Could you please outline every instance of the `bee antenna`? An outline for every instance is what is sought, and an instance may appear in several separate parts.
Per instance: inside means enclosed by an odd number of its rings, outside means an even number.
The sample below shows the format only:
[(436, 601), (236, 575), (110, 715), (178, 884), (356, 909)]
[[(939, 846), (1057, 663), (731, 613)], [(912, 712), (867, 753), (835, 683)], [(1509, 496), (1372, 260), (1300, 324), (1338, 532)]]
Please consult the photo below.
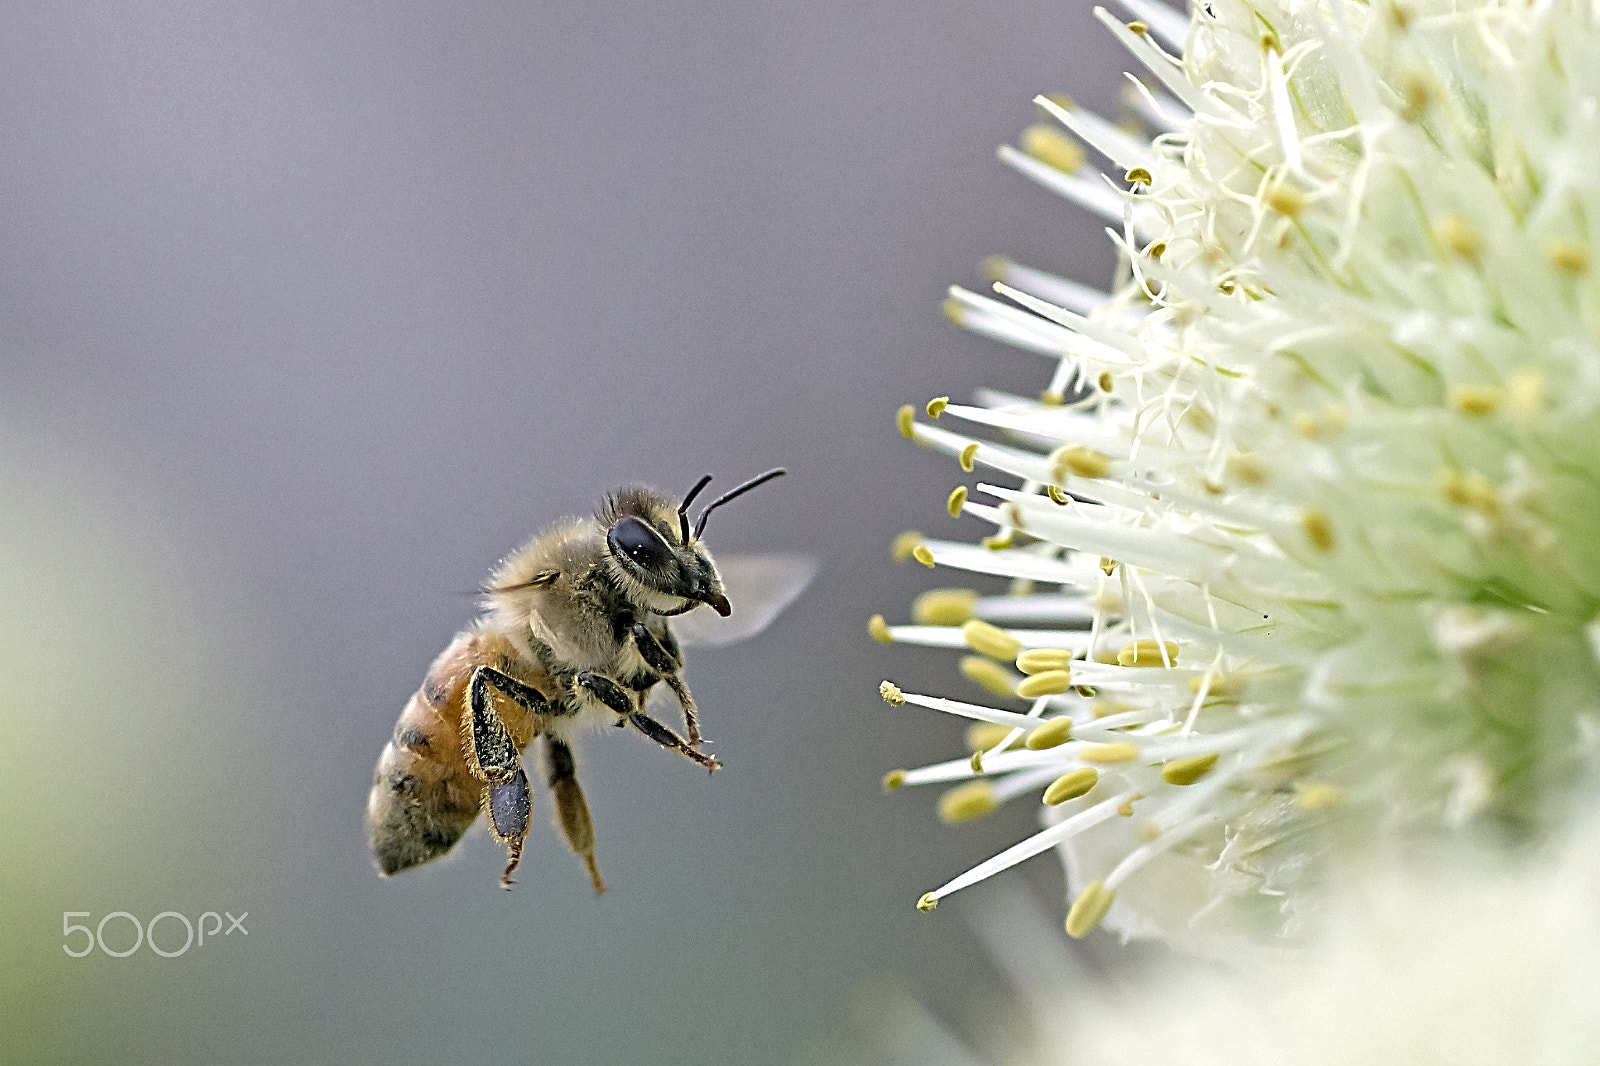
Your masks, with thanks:
[(687, 515), (687, 511), (693, 500), (712, 479), (712, 474), (705, 474), (693, 487), (684, 498), (677, 512), (680, 525), (682, 543), (687, 544), (690, 538), (690, 531)]
[(701, 535), (711, 511), (766, 482), (786, 474), (786, 470), (782, 468), (775, 468), (735, 488), (712, 502), (701, 512), (694, 530), (694, 535), (697, 539)]

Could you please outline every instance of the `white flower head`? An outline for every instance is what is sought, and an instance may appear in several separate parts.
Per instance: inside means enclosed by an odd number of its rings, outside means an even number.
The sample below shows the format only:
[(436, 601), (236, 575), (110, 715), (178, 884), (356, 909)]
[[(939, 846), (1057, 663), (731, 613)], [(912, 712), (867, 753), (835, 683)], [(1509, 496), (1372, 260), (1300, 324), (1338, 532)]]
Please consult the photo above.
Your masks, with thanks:
[(901, 432), (997, 476), (954, 491), (948, 505), (997, 527), (981, 546), (919, 538), (903, 546), (922, 562), (1014, 579), (1010, 596), (941, 589), (918, 601), (915, 626), (872, 625), (878, 638), (972, 649), (963, 671), (1009, 705), (969, 704), (886, 689), (885, 696), (1002, 726), (975, 757), (889, 776), (890, 785), (966, 781), (941, 804), (947, 820), (970, 819), (1013, 797), (1044, 797), (1050, 826), (923, 898), (921, 907), (1027, 857), (1063, 844), (1074, 898), (1067, 929), (1079, 936), (1104, 918), (1126, 933), (1262, 935), (1291, 930), (1320, 882), (1326, 853), (1470, 828), (1524, 841), (1563, 823), (1574, 784), (1593, 772), (1600, 692), (1594, 637), (1600, 602), (1600, 290), (1591, 267), (1591, 227), (1600, 223), (1600, 12), (1583, 3), (1206, 1), (1186, 20), (1150, 0), (1125, 0), (1141, 21), (1104, 20), (1151, 75), (1132, 92), (1151, 141), (1055, 99), (1038, 103), (1115, 170), (1109, 181), (1059, 129), (1035, 128), (1003, 160), (1107, 220), (1122, 261), (1113, 296), (1004, 261), (992, 264), (998, 299), (955, 288), (947, 310), (960, 324), (1056, 362), (1039, 401), (985, 392), (970, 406), (934, 400), (926, 423), (901, 410)]
[(984, 1054), (975, 1054), (933, 1014), (910, 1003), (875, 1012), (856, 1027), (875, 1037), (869, 1061), (939, 1066), (971, 1066), (975, 1063), (1224, 1066), (1348, 1066), (1367, 1063), (1575, 1066), (1594, 1062), (1600, 1042), (1600, 959), (1592, 949), (1600, 930), (1600, 821), (1592, 812), (1560, 846), (1536, 848), (1538, 861), (1513, 867), (1473, 848), (1446, 849), (1446, 863), (1378, 862), (1356, 880), (1357, 887), (1326, 914), (1304, 950), (1286, 952), (1249, 945), (1228, 961), (1168, 958), (1108, 982), (1085, 966), (1083, 956), (1051, 936), (1052, 923), (1021, 889), (996, 891), (984, 906), (964, 911), (1010, 989), (982, 1015), (992, 1024), (969, 1035)]

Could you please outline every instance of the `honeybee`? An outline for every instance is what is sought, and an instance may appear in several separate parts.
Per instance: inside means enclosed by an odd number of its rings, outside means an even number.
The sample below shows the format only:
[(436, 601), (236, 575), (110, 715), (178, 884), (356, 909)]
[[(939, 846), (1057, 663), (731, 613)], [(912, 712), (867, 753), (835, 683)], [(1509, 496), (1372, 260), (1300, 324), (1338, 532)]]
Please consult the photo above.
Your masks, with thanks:
[[(570, 849), (584, 861), (597, 895), (606, 889), (594, 857), (593, 821), (578, 782), (572, 743), (576, 733), (593, 724), (632, 728), (713, 773), (721, 763), (704, 751), (695, 701), (681, 677), (684, 644), (718, 645), (740, 640), (763, 629), (808, 583), (816, 567), (808, 558), (776, 555), (729, 558), (720, 569), (700, 540), (711, 511), (786, 472), (777, 468), (740, 485), (706, 505), (691, 528), (687, 510), (712, 477), (705, 474), (679, 503), (652, 489), (631, 485), (608, 496), (594, 518), (568, 518), (534, 538), (499, 564), (484, 591), (483, 615), (440, 654), (402, 712), (377, 762), (366, 820), (378, 868), (385, 877), (448, 853), (482, 811), (492, 836), (508, 849), (500, 884), (509, 889), (529, 830), (532, 802), (521, 754), (536, 737), (544, 737), (544, 770), (555, 804), (556, 823)], [(647, 712), (646, 697), (661, 682), (681, 706), (686, 736), (681, 736)]]

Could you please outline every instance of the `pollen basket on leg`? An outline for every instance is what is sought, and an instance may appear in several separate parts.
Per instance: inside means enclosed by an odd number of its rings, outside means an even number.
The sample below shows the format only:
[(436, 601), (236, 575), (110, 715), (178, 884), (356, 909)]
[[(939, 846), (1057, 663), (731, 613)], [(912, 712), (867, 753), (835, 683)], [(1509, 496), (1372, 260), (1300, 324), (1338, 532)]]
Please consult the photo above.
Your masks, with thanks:
[(469, 770), (481, 780), (492, 782), (508, 781), (521, 770), (518, 748), (495, 705), (492, 682), (487, 668), (481, 668), (475, 673), (469, 688), (467, 714), (463, 716), (462, 729), (463, 747)]

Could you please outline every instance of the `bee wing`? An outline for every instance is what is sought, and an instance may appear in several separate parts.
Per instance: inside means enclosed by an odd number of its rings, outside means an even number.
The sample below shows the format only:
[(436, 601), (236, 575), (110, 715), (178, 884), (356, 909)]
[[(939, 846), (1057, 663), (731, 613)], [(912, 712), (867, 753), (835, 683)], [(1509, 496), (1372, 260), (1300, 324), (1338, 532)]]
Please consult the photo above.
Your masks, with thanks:
[(783, 554), (719, 556), (716, 564), (723, 583), (724, 593), (733, 607), (732, 614), (725, 618), (702, 606), (682, 616), (671, 619), (671, 630), (682, 646), (719, 647), (747, 639), (763, 630), (806, 588), (819, 570), (818, 560), (813, 557)]

